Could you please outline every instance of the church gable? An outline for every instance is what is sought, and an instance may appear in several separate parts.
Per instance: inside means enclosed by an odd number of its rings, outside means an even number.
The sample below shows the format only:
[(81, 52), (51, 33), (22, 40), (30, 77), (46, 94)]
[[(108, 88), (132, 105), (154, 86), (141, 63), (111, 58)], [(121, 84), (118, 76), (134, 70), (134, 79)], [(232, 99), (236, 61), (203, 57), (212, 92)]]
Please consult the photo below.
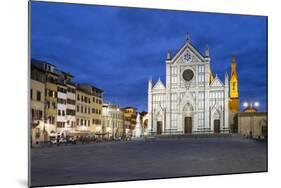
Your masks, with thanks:
[(165, 87), (161, 80), (159, 79), (155, 85), (154, 84), (153, 90), (165, 90)]
[(220, 79), (219, 79), (217, 75), (216, 76), (212, 82), (211, 82), (210, 86), (213, 87), (220, 87), (224, 86)]
[(186, 42), (184, 46), (180, 49), (172, 59), (171, 61), (174, 63), (189, 63), (204, 62), (204, 58), (198, 50), (193, 47), (191, 43), (187, 42)]

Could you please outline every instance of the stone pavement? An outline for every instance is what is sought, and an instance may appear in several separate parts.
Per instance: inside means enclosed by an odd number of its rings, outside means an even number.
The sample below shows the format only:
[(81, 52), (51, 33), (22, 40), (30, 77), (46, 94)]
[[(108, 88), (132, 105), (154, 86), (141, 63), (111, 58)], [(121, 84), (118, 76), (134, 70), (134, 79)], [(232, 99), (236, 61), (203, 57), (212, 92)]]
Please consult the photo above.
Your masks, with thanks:
[(155, 139), (143, 141), (112, 142), (82, 145), (74, 145), (46, 148), (37, 148), (31, 149), (31, 186), (82, 183), (144, 179), (189, 176), (251, 172), (258, 172), (267, 171), (267, 144), (252, 140), (235, 137), (221, 137), (219, 138), (191, 138)]

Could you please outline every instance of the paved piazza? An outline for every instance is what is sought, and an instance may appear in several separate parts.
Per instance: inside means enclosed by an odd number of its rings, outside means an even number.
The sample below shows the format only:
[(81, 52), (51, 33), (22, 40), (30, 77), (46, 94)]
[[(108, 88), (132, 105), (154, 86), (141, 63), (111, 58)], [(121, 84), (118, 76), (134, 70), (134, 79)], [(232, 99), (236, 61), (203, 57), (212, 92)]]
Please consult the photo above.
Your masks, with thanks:
[(230, 173), (267, 171), (267, 144), (252, 140), (235, 137), (222, 137), (220, 138), (189, 138), (159, 139), (143, 141), (113, 142), (79, 145), (63, 146), (47, 148), (37, 148), (31, 149), (31, 166), (32, 186), (94, 182), (141, 179), (204, 175)]

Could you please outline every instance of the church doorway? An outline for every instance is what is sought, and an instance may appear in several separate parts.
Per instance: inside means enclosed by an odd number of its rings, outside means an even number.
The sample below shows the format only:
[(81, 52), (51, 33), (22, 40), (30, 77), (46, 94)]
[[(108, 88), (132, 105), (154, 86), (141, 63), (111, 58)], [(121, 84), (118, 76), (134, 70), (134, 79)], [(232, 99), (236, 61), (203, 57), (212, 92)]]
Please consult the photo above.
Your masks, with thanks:
[(191, 134), (192, 132), (192, 118), (190, 117), (185, 117), (184, 124), (184, 133), (187, 134)]
[(220, 133), (220, 120), (219, 119), (215, 119), (214, 122), (214, 133)]
[(157, 135), (161, 135), (162, 133), (162, 121), (157, 121)]

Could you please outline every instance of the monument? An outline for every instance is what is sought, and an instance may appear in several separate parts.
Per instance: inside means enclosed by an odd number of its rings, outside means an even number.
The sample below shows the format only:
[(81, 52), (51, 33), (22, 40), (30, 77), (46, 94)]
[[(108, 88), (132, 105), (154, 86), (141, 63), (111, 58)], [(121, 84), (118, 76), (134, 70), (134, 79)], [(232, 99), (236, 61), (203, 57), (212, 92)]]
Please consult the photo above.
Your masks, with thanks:
[(142, 133), (142, 127), (140, 121), (140, 114), (138, 113), (136, 122), (135, 131), (135, 137), (137, 138), (141, 137)]

